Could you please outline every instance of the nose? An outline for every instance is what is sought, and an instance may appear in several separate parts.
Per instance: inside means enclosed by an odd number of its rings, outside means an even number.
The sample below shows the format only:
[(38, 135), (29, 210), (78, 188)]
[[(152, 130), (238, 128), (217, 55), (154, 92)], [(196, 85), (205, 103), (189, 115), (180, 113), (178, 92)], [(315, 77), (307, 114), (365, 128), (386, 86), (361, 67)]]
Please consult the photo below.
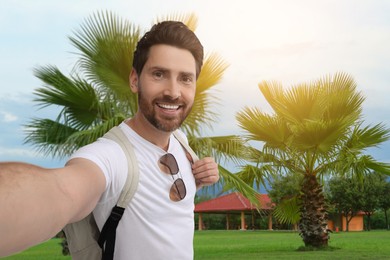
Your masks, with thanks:
[(172, 99), (176, 99), (180, 97), (181, 95), (180, 84), (174, 80), (169, 80), (169, 83), (168, 81), (164, 90), (164, 95), (171, 97)]

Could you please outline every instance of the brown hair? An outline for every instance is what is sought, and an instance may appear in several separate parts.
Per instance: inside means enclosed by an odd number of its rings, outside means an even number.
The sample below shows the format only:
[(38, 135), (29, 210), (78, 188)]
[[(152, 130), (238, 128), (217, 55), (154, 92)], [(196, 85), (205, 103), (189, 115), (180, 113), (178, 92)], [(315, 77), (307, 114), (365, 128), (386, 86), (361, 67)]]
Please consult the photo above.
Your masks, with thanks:
[(173, 21), (166, 21), (159, 23), (155, 24), (139, 41), (137, 45), (136, 49), (134, 53), (133, 63), (133, 67), (139, 76), (148, 58), (150, 48), (154, 45), (161, 44), (165, 44), (177, 47), (178, 48), (185, 49), (191, 52), (195, 60), (196, 64), (196, 77), (198, 77), (203, 63), (203, 47), (196, 35), (185, 25), (181, 22)]

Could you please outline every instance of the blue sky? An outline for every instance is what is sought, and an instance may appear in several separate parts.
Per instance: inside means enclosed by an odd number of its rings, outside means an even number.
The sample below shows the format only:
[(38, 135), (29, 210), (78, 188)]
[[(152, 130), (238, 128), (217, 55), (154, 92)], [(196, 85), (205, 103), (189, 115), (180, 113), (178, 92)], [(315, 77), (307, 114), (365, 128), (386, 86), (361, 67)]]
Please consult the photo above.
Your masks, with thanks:
[[(364, 118), (367, 123), (374, 124), (381, 122), (390, 127), (390, 106), (389, 102), (390, 90), (390, 47), (390, 1), (340, 0), (304, 0), (288, 1), (244, 0), (240, 1), (218, 0), (145, 0), (141, 1), (125, 0), (69, 0), (65, 1), (45, 0), (2, 0), (0, 14), (0, 85), (0, 160), (23, 161), (49, 167), (61, 166), (65, 160), (55, 159), (39, 154), (30, 146), (22, 143), (24, 138), (23, 125), (33, 117), (55, 117), (55, 112), (50, 109), (38, 110), (32, 101), (34, 89), (41, 87), (41, 82), (33, 76), (33, 68), (38, 66), (55, 65), (65, 72), (72, 71), (75, 59), (74, 51), (67, 37), (77, 30), (87, 17), (100, 10), (109, 10), (146, 30), (157, 17), (178, 13), (194, 12), (199, 18), (197, 33), (205, 48), (206, 53), (216, 52), (230, 65), (216, 89), (221, 105), (215, 109), (221, 115), (211, 134), (219, 135), (243, 133), (236, 124), (235, 114), (245, 106), (256, 106), (268, 112), (269, 108), (257, 88), (259, 82), (266, 80), (278, 80), (286, 87), (302, 82), (309, 81), (341, 71), (348, 73), (355, 79), (359, 89), (366, 98), (364, 105)], [(390, 162), (390, 144), (389, 142), (371, 152), (378, 160)]]

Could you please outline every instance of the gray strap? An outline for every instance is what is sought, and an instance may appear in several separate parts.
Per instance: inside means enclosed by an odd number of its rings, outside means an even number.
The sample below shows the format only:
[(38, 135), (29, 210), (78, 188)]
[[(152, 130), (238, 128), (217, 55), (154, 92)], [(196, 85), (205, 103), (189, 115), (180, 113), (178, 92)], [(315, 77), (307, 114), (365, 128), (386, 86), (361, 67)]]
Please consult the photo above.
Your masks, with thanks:
[(126, 136), (119, 127), (116, 126), (106, 133), (104, 137), (108, 138), (114, 141), (120, 145), (126, 156), (128, 164), (128, 173), (127, 177), (126, 182), (122, 190), (121, 194), (117, 203), (117, 206), (124, 208), (128, 205), (135, 193), (138, 185), (139, 179), (139, 172), (137, 158), (135, 154), (133, 146)]
[(194, 162), (198, 161), (199, 159), (198, 157), (193, 150), (188, 144), (181, 134), (180, 134), (178, 130), (177, 130), (173, 132), (174, 137), (177, 139), (184, 148), (191, 156)]

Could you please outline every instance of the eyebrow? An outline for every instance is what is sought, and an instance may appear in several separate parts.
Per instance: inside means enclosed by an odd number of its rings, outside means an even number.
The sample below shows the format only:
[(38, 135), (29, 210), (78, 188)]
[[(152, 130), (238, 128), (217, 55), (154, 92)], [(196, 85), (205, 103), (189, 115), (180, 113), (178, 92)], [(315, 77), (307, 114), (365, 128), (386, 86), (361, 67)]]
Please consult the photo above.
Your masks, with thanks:
[[(158, 66), (153, 66), (148, 69), (148, 71), (159, 70), (164, 72), (168, 72), (171, 70), (164, 67)], [(180, 71), (179, 73), (182, 75), (195, 77), (196, 74), (192, 72)]]

